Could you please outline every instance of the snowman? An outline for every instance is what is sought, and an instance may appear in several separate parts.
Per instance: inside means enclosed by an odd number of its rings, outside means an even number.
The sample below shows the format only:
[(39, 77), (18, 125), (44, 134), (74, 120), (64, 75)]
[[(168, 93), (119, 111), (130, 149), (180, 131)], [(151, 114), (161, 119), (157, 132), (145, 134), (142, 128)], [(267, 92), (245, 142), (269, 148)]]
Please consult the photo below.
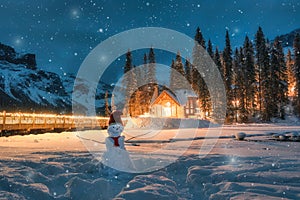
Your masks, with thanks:
[(108, 167), (110, 168), (111, 172), (117, 170), (117, 171), (121, 171), (130, 172), (134, 170), (134, 166), (130, 158), (129, 154), (126, 150), (124, 143), (125, 141), (125, 137), (120, 135), (124, 129), (123, 125), (119, 123), (111, 123), (107, 129), (108, 135), (109, 136), (105, 139), (106, 149), (102, 157), (102, 163)]

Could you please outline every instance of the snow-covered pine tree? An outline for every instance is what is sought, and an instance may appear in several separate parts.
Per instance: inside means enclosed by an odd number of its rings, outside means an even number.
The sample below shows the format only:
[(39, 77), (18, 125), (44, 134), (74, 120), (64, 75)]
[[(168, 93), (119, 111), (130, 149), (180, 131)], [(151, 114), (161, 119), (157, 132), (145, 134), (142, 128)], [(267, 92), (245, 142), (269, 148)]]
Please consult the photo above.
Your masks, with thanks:
[(151, 47), (149, 51), (148, 60), (149, 61), (148, 68), (149, 69), (148, 74), (147, 76), (149, 81), (151, 84), (155, 84), (157, 83), (156, 78), (156, 63), (154, 49)]
[(193, 85), (192, 86), (195, 92), (199, 97), (200, 93), (200, 83), (202, 78), (201, 75), (195, 66), (201, 67), (201, 49), (204, 48), (205, 50), (205, 41), (201, 32), (200, 28), (198, 27), (196, 31), (195, 38), (194, 36), (195, 44), (193, 49), (193, 53), (192, 55), (193, 59), (192, 72), (192, 76), (193, 82), (192, 80)]
[(137, 86), (137, 82), (136, 75), (132, 69), (133, 69), (132, 62), (132, 55), (130, 50), (128, 50), (128, 51), (126, 54), (126, 60), (124, 68), (124, 74), (126, 74), (126, 78), (123, 79), (123, 84), (125, 87), (124, 96), (125, 94), (125, 100), (126, 104), (124, 108), (125, 108), (123, 112), (125, 116), (126, 115), (129, 114), (130, 116), (133, 111), (135, 107), (135, 103), (137, 102), (133, 102), (132, 99), (135, 99), (134, 94), (135, 96), (135, 91)]
[[(140, 96), (141, 110), (141, 114), (143, 114), (147, 112), (149, 112), (149, 101), (150, 97), (148, 89), (148, 84), (147, 84), (140, 86)], [(143, 65), (142, 76), (140, 77), (141, 81), (141, 83), (144, 82), (148, 83), (149, 78), (148, 75), (149, 74), (148, 69), (148, 58), (146, 53), (145, 52), (143, 59)]]
[(132, 94), (131, 95), (129, 104), (130, 112), (130, 116), (136, 116), (142, 114), (141, 107), (141, 97), (140, 93), (141, 93), (137, 87), (137, 85), (139, 78), (137, 78), (137, 74), (140, 72), (134, 64), (132, 68), (136, 70), (132, 70), (130, 74), (131, 86), (130, 85)]
[(147, 104), (148, 110), (151, 103), (152, 97), (154, 93), (155, 90), (158, 90), (158, 87), (156, 77), (156, 61), (155, 56), (154, 49), (151, 47), (149, 51), (148, 58), (149, 63), (148, 64), (148, 71), (147, 78), (150, 84), (148, 84)]
[[(176, 58), (174, 63), (174, 60), (172, 60), (171, 69), (172, 69), (170, 75), (170, 89), (175, 92), (176, 90), (185, 89), (186, 87), (185, 80), (184, 82), (185, 73), (181, 57), (180, 52), (177, 52)], [(177, 77), (180, 76), (182, 77)]]
[[(222, 59), (218, 49), (216, 46), (214, 55), (213, 60), (215, 63), (217, 67), (217, 69), (222, 79), (222, 80), (224, 84), (224, 71), (222, 63)], [(225, 107), (227, 106), (227, 102), (216, 102), (220, 107), (221, 105)], [(221, 90), (219, 93), (218, 91), (218, 95), (223, 93), (222, 92)], [(221, 88), (215, 88), (219, 90)], [(218, 97), (213, 97), (216, 98)], [(215, 78), (217, 78), (216, 76)], [(214, 100), (213, 98), (212, 100)], [(215, 114), (217, 114), (216, 112)]]
[[(128, 109), (130, 97), (130, 82), (129, 73), (127, 76), (127, 78), (122, 79), (123, 91), (124, 99), (125, 103), (123, 112), (125, 116), (126, 115), (127, 115), (129, 111)], [(125, 67), (124, 65), (123, 70), (124, 74), (127, 74), (132, 68), (132, 57), (131, 52), (129, 49), (126, 54)]]
[(135, 71), (136, 75), (137, 84), (139, 87), (142, 86), (145, 80), (144, 77), (145, 75), (143, 71), (144, 70), (143, 68), (134, 66)]
[[(196, 31), (195, 38), (195, 45), (193, 49), (193, 56), (192, 77), (193, 80), (192, 83), (192, 87), (196, 94), (198, 95), (200, 104), (201, 111), (203, 114), (204, 118), (205, 118), (210, 115), (211, 105), (210, 98), (207, 86), (206, 85), (203, 78), (204, 76), (208, 76), (208, 74), (206, 74), (202, 65), (204, 64), (201, 60), (201, 59), (204, 55), (203, 49), (206, 50), (205, 41), (199, 27), (198, 27)], [(199, 72), (196, 68), (195, 66), (199, 67), (200, 69), (200, 74)]]

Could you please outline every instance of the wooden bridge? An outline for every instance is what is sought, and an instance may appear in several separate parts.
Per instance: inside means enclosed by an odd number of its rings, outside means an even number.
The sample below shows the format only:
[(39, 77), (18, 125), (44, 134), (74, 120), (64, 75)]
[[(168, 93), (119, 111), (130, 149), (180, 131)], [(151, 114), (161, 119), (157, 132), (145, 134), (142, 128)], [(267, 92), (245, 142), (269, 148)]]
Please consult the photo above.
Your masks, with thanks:
[(45, 114), (23, 113), (9, 113), (5, 112), (0, 112), (0, 136), (5, 136), (29, 134), (35, 133), (35, 134), (39, 133), (50, 132), (58, 132), (74, 130), (95, 129), (107, 128), (108, 124), (108, 117), (97, 117), (83, 116), (65, 115)]

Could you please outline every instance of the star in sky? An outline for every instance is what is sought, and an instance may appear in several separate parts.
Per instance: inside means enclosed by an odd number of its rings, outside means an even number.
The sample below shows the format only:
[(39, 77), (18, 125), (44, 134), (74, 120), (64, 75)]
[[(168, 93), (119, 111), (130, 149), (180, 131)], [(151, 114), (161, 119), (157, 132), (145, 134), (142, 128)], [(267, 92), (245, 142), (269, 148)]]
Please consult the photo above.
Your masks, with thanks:
[[(223, 48), (226, 28), (230, 33), (233, 48), (239, 47), (247, 34), (252, 40), (259, 25), (262, 27), (266, 36), (271, 39), (278, 35), (287, 33), (300, 27), (300, 2), (295, 0), (273, 1), (263, 1), (259, 0), (247, 1), (230, 0), (223, 3), (217, 0), (206, 1), (186, 0), (146, 0), (126, 1), (116, 0), (112, 1), (106, 0), (97, 1), (93, 0), (83, 1), (75, 0), (60, 0), (44, 1), (22, 0), (17, 1), (9, 0), (0, 2), (0, 21), (1, 29), (0, 42), (14, 47), (19, 52), (30, 52), (36, 54), (38, 67), (52, 71), (70, 72), (75, 74), (83, 60), (94, 47), (109, 37), (129, 29), (149, 26), (169, 28), (193, 37), (199, 25), (206, 40), (210, 39), (215, 47)], [(161, 60), (165, 64), (170, 64), (171, 60)]]

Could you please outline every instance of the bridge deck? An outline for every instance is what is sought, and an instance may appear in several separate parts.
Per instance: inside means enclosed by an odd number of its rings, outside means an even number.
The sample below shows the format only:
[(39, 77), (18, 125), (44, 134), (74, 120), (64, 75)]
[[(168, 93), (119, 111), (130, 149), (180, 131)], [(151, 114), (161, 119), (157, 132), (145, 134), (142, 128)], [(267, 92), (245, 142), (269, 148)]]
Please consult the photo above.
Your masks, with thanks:
[(6, 135), (13, 132), (17, 133), (19, 132), (28, 133), (40, 130), (41, 131), (45, 130), (60, 131), (68, 130), (73, 129), (88, 129), (107, 128), (108, 124), (108, 117), (101, 117), (79, 116), (65, 115), (43, 114), (19, 113), (8, 113), (4, 112), (0, 112), (0, 135)]

